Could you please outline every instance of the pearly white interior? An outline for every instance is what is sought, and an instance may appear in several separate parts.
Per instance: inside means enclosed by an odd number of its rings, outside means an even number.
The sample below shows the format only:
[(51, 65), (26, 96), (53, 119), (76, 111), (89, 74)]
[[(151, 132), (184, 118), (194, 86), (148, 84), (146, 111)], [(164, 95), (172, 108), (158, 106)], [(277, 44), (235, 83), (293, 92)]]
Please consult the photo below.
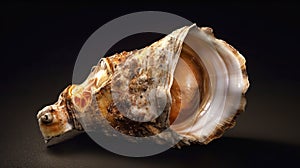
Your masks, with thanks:
[(194, 116), (184, 122), (171, 125), (171, 129), (175, 130), (179, 135), (202, 142), (207, 141), (207, 138), (214, 133), (215, 129), (223, 125), (227, 122), (230, 122), (237, 112), (238, 108), (239, 108), (242, 94), (242, 90), (244, 86), (242, 74), (240, 67), (241, 66), (235, 55), (226, 47), (221, 42), (197, 27), (196, 25), (192, 25), (184, 41), (191, 48), (198, 54), (206, 69), (209, 77), (210, 84), (209, 89), (211, 92), (211, 97), (205, 107), (199, 108), (202, 111), (195, 113)]

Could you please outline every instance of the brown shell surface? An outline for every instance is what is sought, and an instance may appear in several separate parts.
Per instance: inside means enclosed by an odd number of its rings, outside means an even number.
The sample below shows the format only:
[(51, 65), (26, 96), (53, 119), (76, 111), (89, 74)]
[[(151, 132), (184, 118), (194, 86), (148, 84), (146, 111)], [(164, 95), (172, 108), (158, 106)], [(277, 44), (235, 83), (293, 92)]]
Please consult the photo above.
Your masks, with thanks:
[[(114, 128), (124, 134), (138, 137), (149, 136), (157, 134), (166, 129), (167, 125), (166, 126), (167, 111), (163, 112), (163, 115), (156, 119), (160, 121), (144, 122), (140, 122), (134, 121), (124, 116), (119, 110), (114, 101), (112, 97), (112, 93), (111, 82), (109, 82), (106, 86), (102, 88), (96, 93), (96, 97), (98, 104), (99, 109), (102, 115), (110, 124)], [(132, 52), (123, 52), (119, 54), (116, 54), (112, 56), (107, 58), (110, 66), (113, 72), (115, 72), (115, 69), (129, 57), (133, 53), (138, 51), (136, 50)], [(156, 124), (160, 122), (162, 124)], [(128, 108), (130, 107), (125, 107)]]
[[(127, 81), (131, 81), (129, 85), (130, 92), (139, 96), (142, 91), (146, 89), (151, 85), (151, 81), (145, 81), (142, 83), (137, 84), (139, 79), (134, 77), (140, 72), (138, 72), (143, 64), (137, 59), (132, 56), (141, 55), (142, 50), (136, 50), (129, 52), (123, 52), (106, 58), (111, 70), (113, 73), (113, 77), (107, 85), (99, 90), (96, 95), (98, 106), (104, 118), (108, 120), (111, 126), (122, 133), (133, 136), (141, 137), (155, 135), (161, 132), (170, 126), (170, 122), (169, 118), (172, 111), (171, 107), (175, 101), (181, 101), (173, 94), (172, 99), (168, 99), (167, 104), (160, 115), (156, 119), (146, 122), (141, 122), (135, 121), (125, 116), (120, 110), (130, 109), (130, 104), (122, 102), (123, 101), (130, 98), (124, 98), (119, 95), (113, 98), (112, 91), (119, 93), (124, 90), (116, 90), (116, 88), (120, 88), (122, 85), (126, 85), (120, 77), (128, 72), (131, 78)], [(220, 45), (231, 51), (239, 62), (243, 76), (244, 86), (240, 105), (235, 114), (224, 122), (216, 127), (212, 134), (204, 141), (200, 142), (206, 144), (214, 139), (219, 138), (228, 128), (232, 128), (235, 124), (235, 120), (238, 114), (244, 111), (246, 103), (245, 94), (249, 86), (248, 77), (246, 70), (245, 59), (237, 50), (223, 40), (216, 39), (215, 41), (216, 45)], [(192, 57), (195, 53), (187, 46), (183, 45), (183, 51), (180, 47), (180, 52), (185, 53), (187, 57)], [(194, 142), (198, 142), (198, 139), (187, 139), (183, 137), (182, 138), (184, 142), (179, 144), (189, 144), (189, 141)], [(212, 29), (208, 28), (200, 28), (203, 30), (209, 35), (213, 37)], [(176, 80), (174, 79), (172, 84), (171, 93), (175, 93), (176, 84)], [(133, 62), (129, 62), (128, 66), (124, 66), (124, 62), (129, 60), (133, 60)], [(209, 84), (202, 85), (200, 82), (201, 89)], [(201, 75), (207, 77), (203, 71), (201, 71)], [(120, 65), (123, 70), (118, 69)], [(201, 101), (205, 103), (206, 99)], [(153, 62), (157, 62), (157, 60), (153, 60)], [(152, 78), (148, 76), (147, 79)], [(204, 88), (203, 91), (208, 90)], [(175, 119), (176, 117), (178, 114), (175, 115)], [(197, 62), (198, 66), (199, 62)]]

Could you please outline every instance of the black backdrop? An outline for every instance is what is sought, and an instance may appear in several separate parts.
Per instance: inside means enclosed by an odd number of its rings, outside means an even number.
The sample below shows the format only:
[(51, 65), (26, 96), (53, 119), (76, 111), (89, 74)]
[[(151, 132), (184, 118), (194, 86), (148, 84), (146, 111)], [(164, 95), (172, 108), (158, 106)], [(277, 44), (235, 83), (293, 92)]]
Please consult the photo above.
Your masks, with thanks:
[[(299, 98), (299, 35), (300, 25), (297, 5), (290, 3), (215, 3), (155, 4), (151, 1), (146, 5), (137, 5), (121, 3), (113, 3), (109, 5), (98, 3), (36, 3), (15, 2), (2, 4), (0, 12), (1, 46), (1, 106), (0, 167), (112, 167), (120, 166), (125, 167), (139, 166), (150, 167), (183, 167), (188, 165), (216, 167), (235, 167), (280, 165), (284, 166), (297, 164), (296, 160), (300, 158), (300, 137), (298, 129), (300, 125)], [(208, 26), (213, 28), (216, 36), (227, 41), (234, 46), (245, 56), (251, 85), (247, 97), (248, 103), (246, 111), (238, 118), (236, 127), (226, 133), (224, 137), (214, 141), (206, 146), (196, 145), (180, 149), (171, 149), (159, 155), (138, 159), (119, 156), (109, 152), (97, 145), (85, 134), (47, 149), (44, 144), (35, 117), (38, 110), (44, 106), (55, 101), (60, 91), (71, 83), (73, 67), (78, 53), (87, 38), (98, 28), (110, 20), (129, 13), (146, 10), (156, 10), (174, 13), (196, 23), (200, 26)], [(147, 44), (157, 39), (155, 35), (131, 37), (110, 51), (112, 52), (135, 48), (136, 45)]]

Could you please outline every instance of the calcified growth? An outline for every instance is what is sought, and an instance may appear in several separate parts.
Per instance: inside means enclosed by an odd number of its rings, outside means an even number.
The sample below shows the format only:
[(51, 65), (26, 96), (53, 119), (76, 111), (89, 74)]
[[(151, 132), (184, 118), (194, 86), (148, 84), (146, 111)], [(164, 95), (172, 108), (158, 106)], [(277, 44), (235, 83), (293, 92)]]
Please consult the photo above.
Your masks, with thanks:
[[(173, 32), (162, 39), (143, 49), (125, 52), (101, 59), (84, 82), (79, 85), (71, 85), (64, 90), (55, 104), (46, 107), (39, 112), (37, 116), (40, 128), (44, 138), (47, 141), (54, 137), (61, 135), (72, 130), (83, 130), (85, 125), (91, 125), (96, 123), (81, 123), (81, 119), (88, 116), (100, 121), (104, 119), (116, 130), (123, 134), (139, 137), (145, 137), (158, 134), (168, 128), (174, 131), (176, 135), (183, 143), (196, 142), (206, 144), (212, 140), (221, 136), (225, 130), (234, 126), (236, 116), (243, 111), (246, 103), (244, 95), (249, 86), (244, 57), (230, 45), (223, 41), (215, 38), (210, 28), (198, 28), (195, 24), (188, 27), (184, 27)], [(167, 140), (171, 137), (161, 137)]]

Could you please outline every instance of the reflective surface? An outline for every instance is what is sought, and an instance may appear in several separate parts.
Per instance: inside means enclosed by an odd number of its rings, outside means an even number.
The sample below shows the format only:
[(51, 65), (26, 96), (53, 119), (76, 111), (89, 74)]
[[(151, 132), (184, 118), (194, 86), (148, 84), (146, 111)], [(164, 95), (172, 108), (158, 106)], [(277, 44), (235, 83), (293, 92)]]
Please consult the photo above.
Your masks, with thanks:
[[(16, 167), (20, 166), (31, 167), (53, 167), (57, 166), (86, 167), (115, 167), (149, 167), (184, 167), (187, 165), (194, 166), (215, 167), (242, 167), (285, 166), (297, 165), (300, 155), (300, 150), (299, 146), (295, 146), (247, 139), (233, 138), (224, 138), (214, 141), (209, 146), (196, 145), (179, 149), (174, 148), (158, 155), (142, 158), (134, 158), (119, 156), (105, 150), (92, 141), (87, 134), (83, 134), (72, 139), (47, 148), (42, 144), (43, 142), (38, 139), (34, 141), (22, 141), (17, 145), (10, 147), (10, 150), (6, 149), (4, 153), (6, 157), (2, 157), (1, 165), (7, 167)], [(22, 146), (24, 145), (29, 145), (26, 147)], [(8, 159), (3, 159), (8, 157)]]

